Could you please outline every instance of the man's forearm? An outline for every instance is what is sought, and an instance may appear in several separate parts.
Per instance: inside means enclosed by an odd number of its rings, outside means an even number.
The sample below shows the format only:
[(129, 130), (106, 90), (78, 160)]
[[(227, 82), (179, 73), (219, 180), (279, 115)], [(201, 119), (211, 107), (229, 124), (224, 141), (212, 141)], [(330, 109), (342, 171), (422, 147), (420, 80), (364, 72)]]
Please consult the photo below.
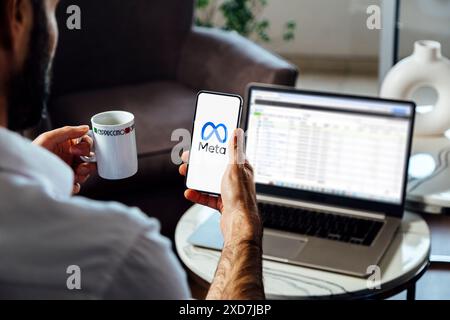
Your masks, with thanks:
[(216, 300), (245, 300), (250, 299), (252, 300), (265, 298), (262, 277), (262, 249), (260, 241), (256, 242), (252, 241), (247, 241), (232, 245), (225, 245), (222, 254), (214, 279), (207, 296), (207, 299)]

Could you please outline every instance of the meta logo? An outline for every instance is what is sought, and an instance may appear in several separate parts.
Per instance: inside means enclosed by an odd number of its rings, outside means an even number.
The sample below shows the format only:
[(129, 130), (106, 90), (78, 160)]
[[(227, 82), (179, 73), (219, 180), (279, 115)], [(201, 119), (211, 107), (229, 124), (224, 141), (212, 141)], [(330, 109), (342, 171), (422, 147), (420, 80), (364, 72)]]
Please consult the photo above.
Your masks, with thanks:
[(225, 155), (226, 153), (226, 148), (217, 144), (218, 145), (210, 145), (208, 141), (215, 137), (217, 141), (221, 144), (225, 144), (228, 139), (228, 129), (224, 124), (220, 124), (216, 125), (212, 122), (208, 122), (202, 127), (201, 134), (201, 139), (206, 143), (199, 142), (199, 151), (203, 151), (213, 153)]
[[(226, 143), (226, 142), (228, 138), (228, 132), (227, 128), (224, 124), (220, 124), (216, 126), (213, 122), (207, 122), (203, 127), (201, 132), (202, 140), (207, 141), (211, 139), (211, 137), (215, 134), (216, 137), (220, 143)], [(220, 134), (219, 129), (223, 129), (223, 139)], [(206, 133), (209, 128), (211, 128), (211, 132), (207, 135)]]

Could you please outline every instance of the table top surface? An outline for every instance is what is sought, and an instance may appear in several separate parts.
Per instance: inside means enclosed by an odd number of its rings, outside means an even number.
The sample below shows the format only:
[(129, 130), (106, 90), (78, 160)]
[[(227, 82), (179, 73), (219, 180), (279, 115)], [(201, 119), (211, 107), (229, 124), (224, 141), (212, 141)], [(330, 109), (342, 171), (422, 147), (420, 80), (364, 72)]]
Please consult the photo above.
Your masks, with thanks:
[[(448, 137), (415, 137), (413, 142), (412, 157), (419, 154), (423, 154), (430, 155), (434, 160), (434, 170), (430, 171), (432, 174), (422, 179), (411, 180), (408, 185), (408, 193), (407, 198), (408, 202), (407, 207), (415, 211), (430, 213), (437, 213), (450, 212), (450, 133)], [(418, 166), (431, 165), (427, 162), (422, 164), (418, 162)]]
[[(267, 260), (263, 261), (265, 291), (268, 298), (297, 299), (324, 298), (352, 298), (382, 295), (394, 290), (399, 287), (406, 284), (425, 271), (428, 265), (431, 244), (430, 231), (426, 223), (420, 216), (410, 213), (406, 213), (401, 226), (388, 250), (380, 263), (381, 275), (380, 289), (369, 289), (368, 280), (356, 277), (304, 267), (286, 264)], [(219, 213), (211, 209), (194, 204), (183, 216), (177, 226), (175, 237), (177, 251), (184, 264), (195, 274), (211, 284), (220, 256), (220, 252), (196, 247), (189, 243), (188, 239), (196, 229), (212, 215)]]

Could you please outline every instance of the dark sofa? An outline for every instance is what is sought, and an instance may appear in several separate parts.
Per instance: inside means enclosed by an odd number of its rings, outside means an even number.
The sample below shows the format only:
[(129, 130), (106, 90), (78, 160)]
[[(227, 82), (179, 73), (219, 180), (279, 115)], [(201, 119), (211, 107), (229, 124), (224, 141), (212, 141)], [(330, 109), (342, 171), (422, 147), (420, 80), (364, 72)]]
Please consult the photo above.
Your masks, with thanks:
[[(178, 128), (191, 129), (197, 91), (204, 89), (234, 93), (244, 95), (247, 84), (253, 82), (294, 85), (297, 77), (297, 70), (289, 63), (236, 34), (213, 29), (193, 27), (193, 0), (63, 0), (59, 6), (58, 21), (60, 28), (59, 46), (55, 58), (53, 92), (49, 109), (49, 116), (52, 127), (83, 124), (90, 124), (91, 115), (107, 110), (122, 109), (135, 113), (139, 163), (139, 172), (135, 177), (122, 181), (106, 181), (94, 176), (83, 189), (83, 194), (89, 197), (106, 200), (116, 200), (141, 207), (145, 211), (161, 220), (164, 233), (172, 238), (177, 219), (189, 205), (182, 199), (183, 182), (170, 158), (171, 151), (176, 142), (171, 141), (171, 133)], [(81, 6), (82, 30), (70, 30), (66, 29), (67, 7), (74, 4)]]

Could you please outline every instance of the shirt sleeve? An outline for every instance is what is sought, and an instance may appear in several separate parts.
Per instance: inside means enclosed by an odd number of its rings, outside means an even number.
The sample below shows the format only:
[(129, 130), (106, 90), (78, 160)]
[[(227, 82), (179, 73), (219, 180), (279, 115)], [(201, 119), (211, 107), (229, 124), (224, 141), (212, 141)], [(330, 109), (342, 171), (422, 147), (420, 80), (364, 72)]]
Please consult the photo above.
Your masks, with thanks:
[(137, 236), (136, 240), (111, 280), (109, 285), (104, 292), (104, 299), (147, 300), (147, 299), (168, 300), (186, 300), (191, 298), (191, 296), (186, 275), (177, 258), (172, 250), (170, 241), (162, 236), (155, 230), (160, 228), (149, 228), (144, 230)]

